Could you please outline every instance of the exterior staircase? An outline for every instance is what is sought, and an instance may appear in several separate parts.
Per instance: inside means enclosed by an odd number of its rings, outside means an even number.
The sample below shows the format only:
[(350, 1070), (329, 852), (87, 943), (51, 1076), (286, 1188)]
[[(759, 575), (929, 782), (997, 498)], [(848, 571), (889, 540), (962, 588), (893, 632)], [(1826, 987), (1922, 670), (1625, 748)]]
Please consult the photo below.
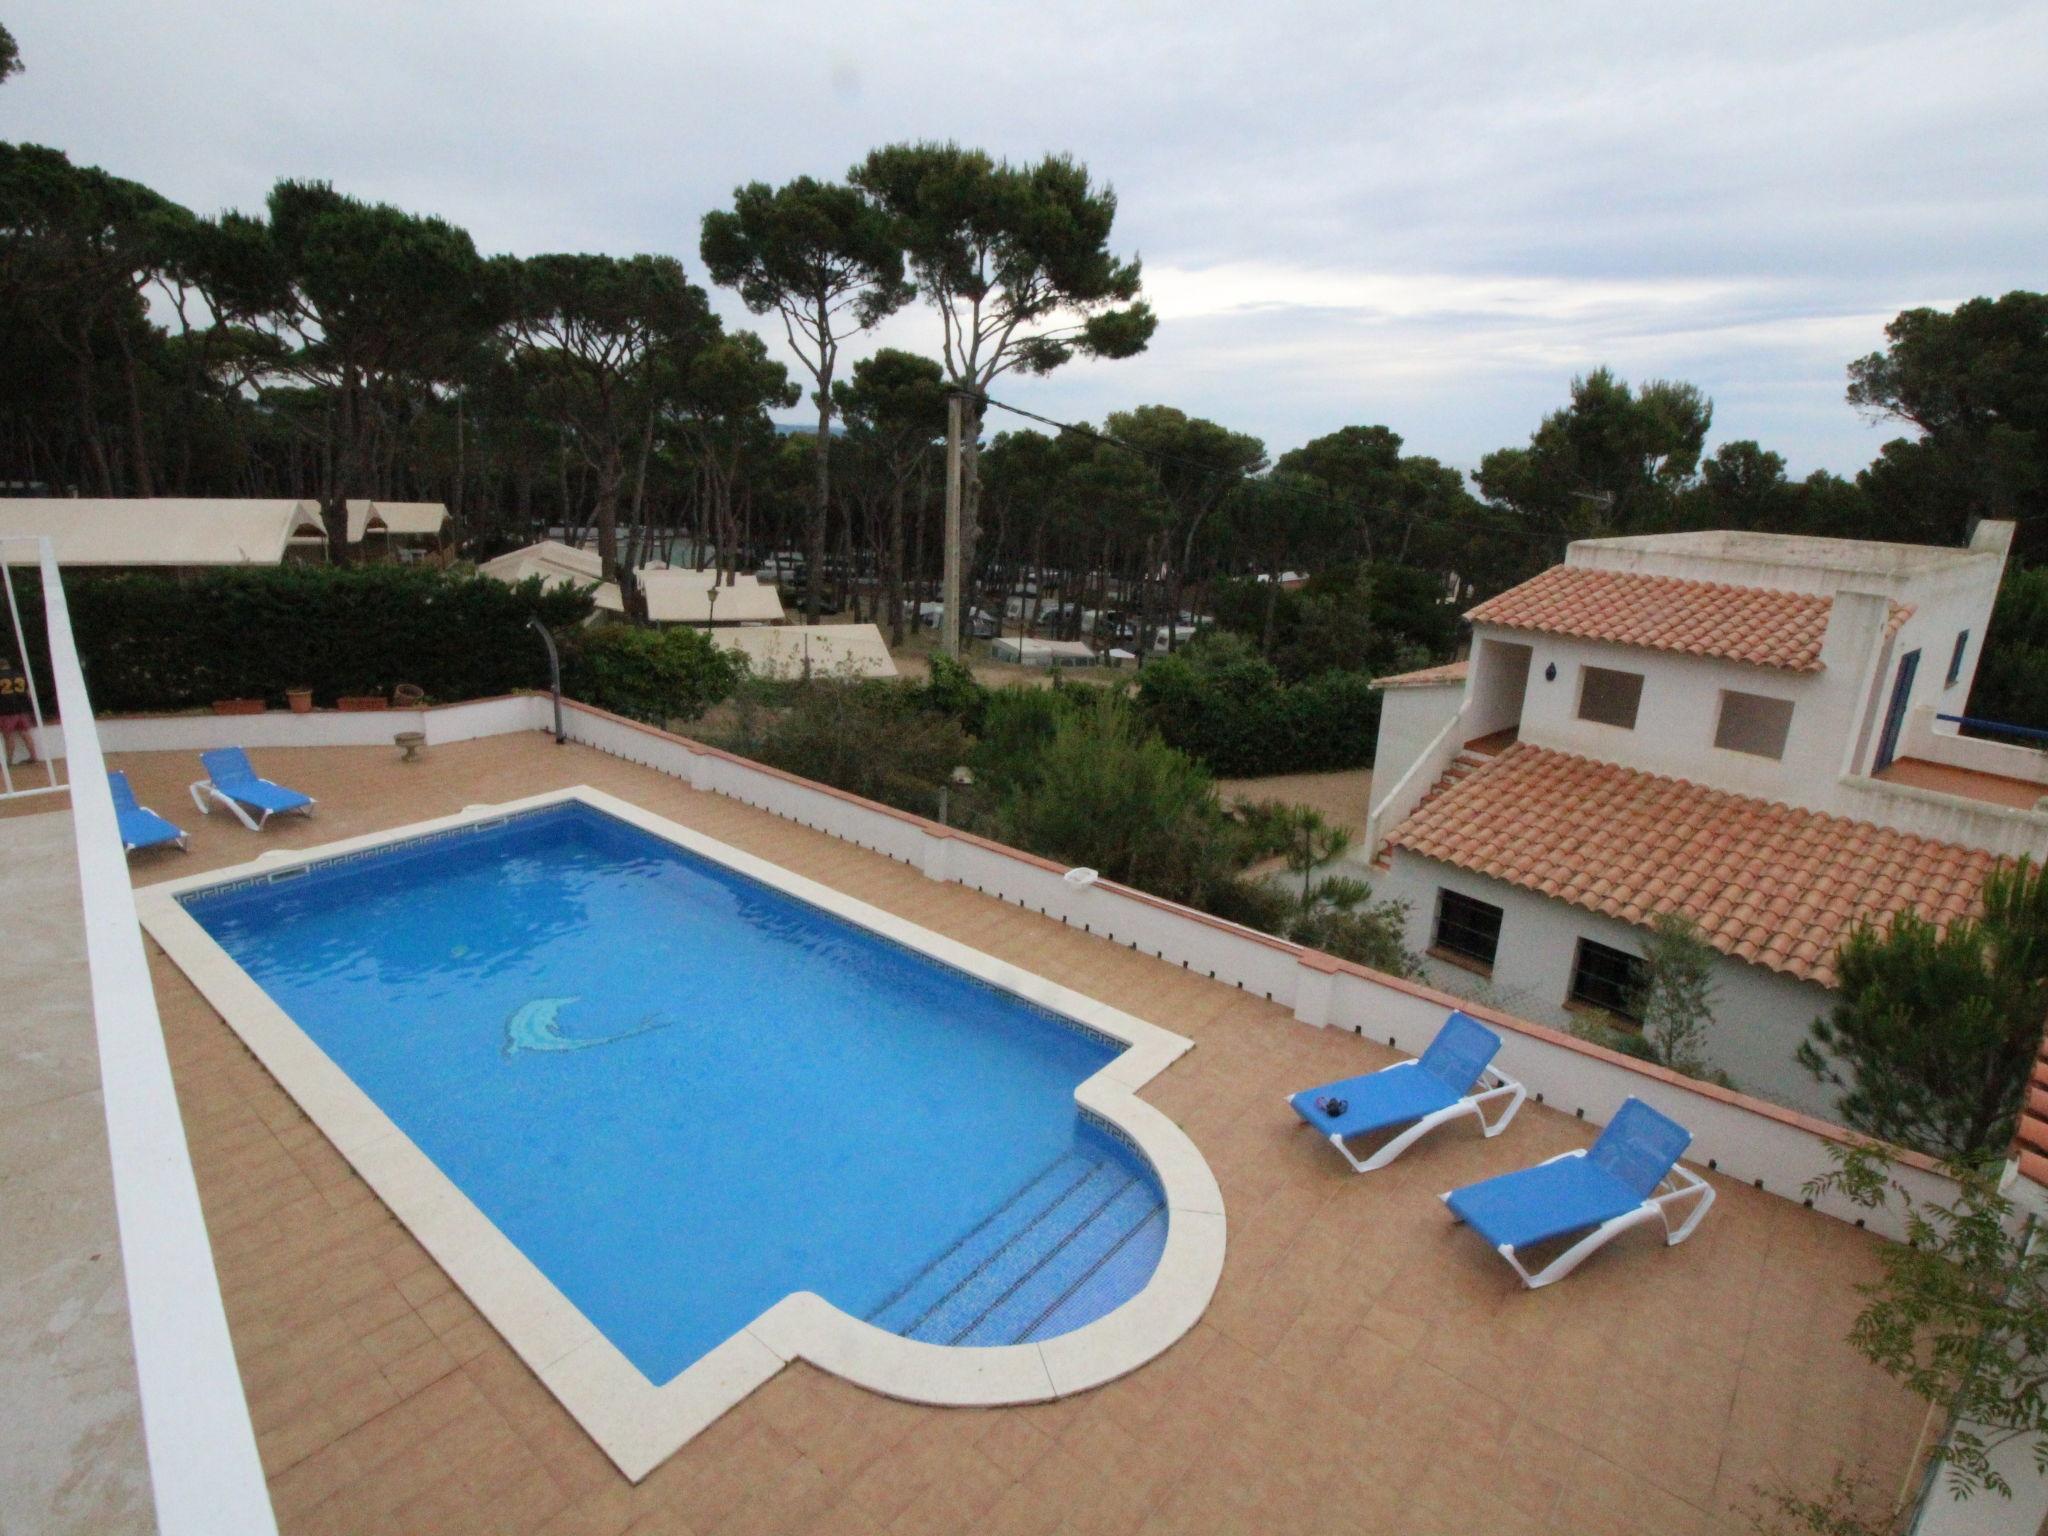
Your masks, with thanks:
[(878, 1326), (913, 1339), (947, 1345), (997, 1345), (1029, 1342), (1068, 1332), (1107, 1313), (1145, 1285), (1163, 1252), (1168, 1220), (1162, 1196), (1150, 1177), (1117, 1155), (1075, 1149), (1054, 1162), (867, 1317)]
[[(1457, 755), (1446, 770), (1425, 794), (1414, 810), (1418, 812), (1478, 769), (1490, 763), (1497, 754), (1474, 744), (1467, 744)], [(1386, 841), (1382, 840), (1380, 846), (1376, 848), (1371, 862), (1374, 869), (1383, 872), (1391, 870), (1391, 860)]]

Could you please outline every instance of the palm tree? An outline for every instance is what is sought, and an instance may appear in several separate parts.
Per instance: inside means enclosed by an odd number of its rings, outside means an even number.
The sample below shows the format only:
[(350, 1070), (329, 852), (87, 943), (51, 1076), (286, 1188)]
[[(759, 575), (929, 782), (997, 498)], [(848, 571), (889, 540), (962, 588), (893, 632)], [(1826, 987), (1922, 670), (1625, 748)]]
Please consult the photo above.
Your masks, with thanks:
[(1353, 836), (1348, 828), (1327, 822), (1320, 812), (1308, 806), (1292, 806), (1287, 809), (1284, 829), (1287, 868), (1302, 877), (1301, 905), (1306, 908), (1309, 902), (1311, 876), (1316, 868), (1342, 856), (1352, 846)]

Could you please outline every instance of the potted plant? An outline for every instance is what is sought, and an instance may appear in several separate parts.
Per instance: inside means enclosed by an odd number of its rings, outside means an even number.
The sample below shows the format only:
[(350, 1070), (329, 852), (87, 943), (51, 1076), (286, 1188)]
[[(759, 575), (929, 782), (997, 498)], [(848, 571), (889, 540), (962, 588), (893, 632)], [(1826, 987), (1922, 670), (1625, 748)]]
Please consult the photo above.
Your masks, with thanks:
[(285, 693), (291, 712), (298, 714), (310, 713), (313, 708), (313, 691), (310, 686), (288, 688)]
[(384, 695), (363, 695), (351, 696), (343, 695), (336, 700), (337, 709), (346, 712), (371, 712), (388, 710), (389, 702)]
[(267, 706), (265, 700), (258, 698), (231, 698), (214, 701), (212, 708), (216, 715), (249, 715), (265, 713)]

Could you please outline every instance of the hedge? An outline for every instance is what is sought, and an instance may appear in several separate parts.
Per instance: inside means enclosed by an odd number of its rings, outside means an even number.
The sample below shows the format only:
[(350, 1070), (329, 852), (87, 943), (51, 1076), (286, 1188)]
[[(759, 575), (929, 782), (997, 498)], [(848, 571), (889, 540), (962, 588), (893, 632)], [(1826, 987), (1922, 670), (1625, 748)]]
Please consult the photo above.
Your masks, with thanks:
[(1169, 744), (1199, 759), (1218, 777), (1243, 778), (1368, 766), (1373, 762), (1381, 701), (1366, 673), (1331, 671), (1290, 685), (1236, 636), (1220, 633), (1142, 669), (1137, 696), (1147, 719)]
[[(331, 705), (339, 696), (388, 695), (399, 683), (415, 683), (435, 702), (487, 697), (549, 681), (545, 649), (527, 625), (534, 616), (556, 630), (578, 625), (592, 610), (588, 597), (563, 588), (545, 592), (537, 580), (514, 588), (489, 578), (416, 567), (287, 565), (275, 568), (219, 570), (192, 576), (67, 574), (65, 584), (74, 635), (94, 707), (105, 712), (169, 711), (203, 707), (223, 698), (259, 698), (280, 705), (288, 688), (311, 687), (317, 705)], [(53, 712), (38, 573), (16, 569), (14, 577), (30, 654), (47, 712)]]

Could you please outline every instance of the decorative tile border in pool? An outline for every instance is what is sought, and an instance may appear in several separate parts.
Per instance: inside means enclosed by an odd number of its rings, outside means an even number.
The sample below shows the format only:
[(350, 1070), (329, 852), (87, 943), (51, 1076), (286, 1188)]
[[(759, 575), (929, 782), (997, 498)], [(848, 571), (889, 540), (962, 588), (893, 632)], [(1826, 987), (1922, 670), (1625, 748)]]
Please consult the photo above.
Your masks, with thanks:
[[(1225, 1212), (1214, 1174), (1183, 1130), (1135, 1092), (1192, 1046), (1184, 1038), (599, 791), (581, 786), (307, 850), (277, 851), (239, 867), (147, 886), (135, 895), (143, 927), (628, 1478), (637, 1482), (791, 1360), (802, 1359), (884, 1395), (920, 1403), (987, 1407), (1045, 1400), (1096, 1387), (1147, 1363), (1186, 1333), (1204, 1312), (1222, 1272)], [(299, 1028), (185, 910), (181, 899), (261, 883), (287, 870), (385, 853), (395, 846), (466, 835), (571, 802), (608, 814), (1006, 993), (1126, 1049), (1074, 1090), (1081, 1114), (1134, 1148), (1155, 1171), (1170, 1214), (1165, 1252), (1139, 1295), (1081, 1329), (1039, 1343), (957, 1348), (906, 1339), (853, 1317), (811, 1292), (793, 1292), (661, 1387), (652, 1384)]]

